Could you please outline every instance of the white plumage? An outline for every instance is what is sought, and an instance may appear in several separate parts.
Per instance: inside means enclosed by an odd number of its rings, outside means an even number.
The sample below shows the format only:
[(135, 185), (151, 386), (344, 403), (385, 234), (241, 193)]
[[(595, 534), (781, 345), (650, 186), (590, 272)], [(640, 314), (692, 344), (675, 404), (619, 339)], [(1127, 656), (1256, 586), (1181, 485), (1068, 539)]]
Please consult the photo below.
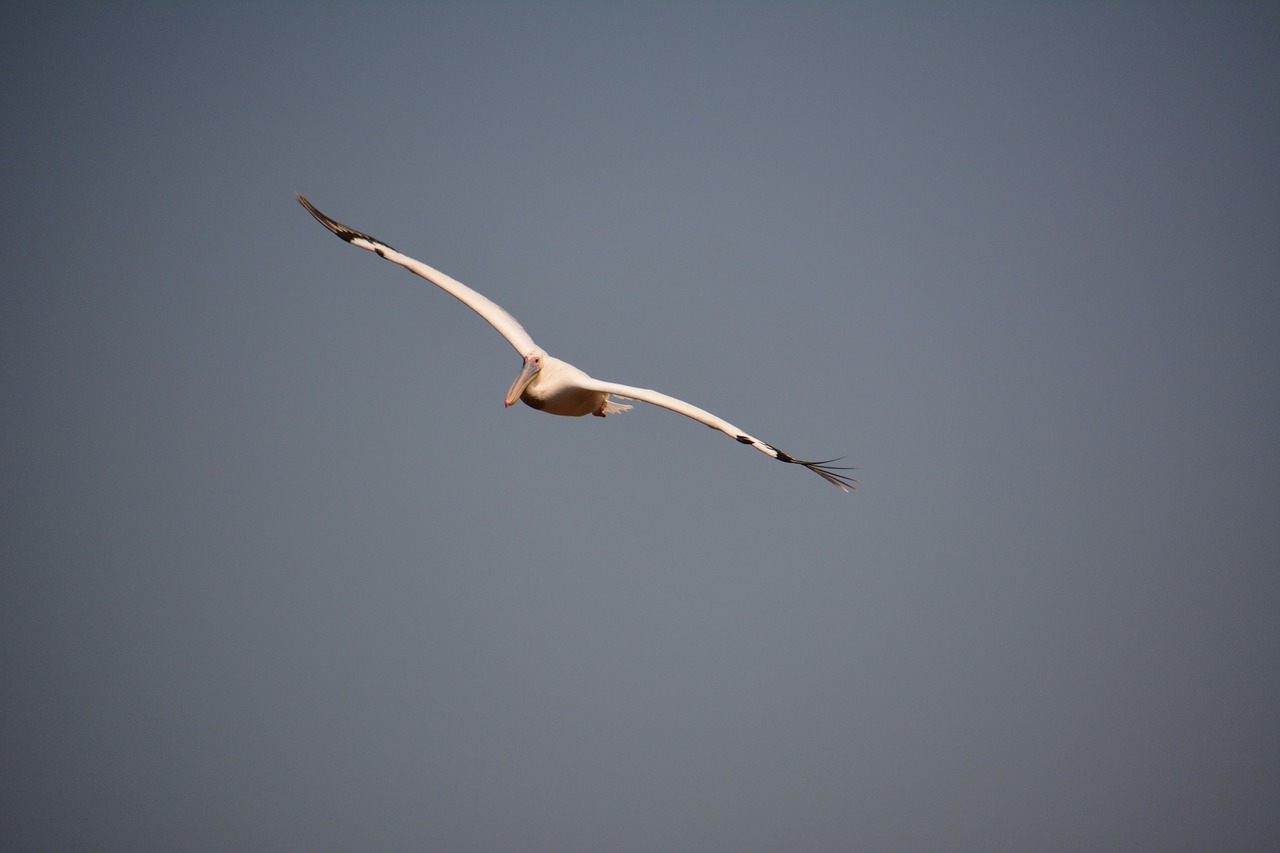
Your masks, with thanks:
[(580, 369), (549, 355), (537, 345), (515, 318), (491, 300), (436, 269), (400, 253), (382, 241), (338, 223), (321, 212), (299, 193), (298, 200), (321, 224), (350, 244), (368, 250), (413, 272), (461, 300), (495, 328), (513, 346), (523, 359), (522, 370), (508, 390), (505, 400), (506, 407), (520, 400), (536, 410), (563, 416), (581, 416), (590, 414), (602, 417), (632, 408), (613, 400), (610, 396), (640, 401), (666, 408), (704, 424), (783, 462), (804, 466), (847, 493), (856, 488), (856, 480), (843, 472), (851, 469), (832, 465), (833, 460), (816, 462), (797, 459), (705, 410), (656, 391), (593, 379)]

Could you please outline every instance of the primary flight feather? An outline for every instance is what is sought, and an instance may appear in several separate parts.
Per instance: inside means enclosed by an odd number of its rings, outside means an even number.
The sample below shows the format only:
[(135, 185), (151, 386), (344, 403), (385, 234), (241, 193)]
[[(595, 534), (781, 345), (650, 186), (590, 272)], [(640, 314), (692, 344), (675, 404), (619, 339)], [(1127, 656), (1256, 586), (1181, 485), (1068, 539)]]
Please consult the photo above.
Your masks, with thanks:
[(636, 400), (666, 408), (711, 427), (780, 461), (804, 466), (845, 492), (856, 489), (857, 480), (841, 472), (853, 469), (831, 465), (838, 460), (808, 461), (795, 458), (714, 415), (688, 403), (652, 390), (596, 380), (577, 368), (548, 354), (537, 346), (517, 320), (494, 302), (438, 270), (400, 253), (382, 241), (341, 224), (323, 214), (301, 195), (297, 194), (298, 201), (325, 227), (351, 245), (370, 251), (417, 274), (462, 301), (502, 334), (524, 360), (520, 373), (507, 391), (504, 404), (508, 407), (519, 399), (536, 410), (564, 416), (596, 415), (601, 417), (632, 408), (614, 401), (611, 397)]

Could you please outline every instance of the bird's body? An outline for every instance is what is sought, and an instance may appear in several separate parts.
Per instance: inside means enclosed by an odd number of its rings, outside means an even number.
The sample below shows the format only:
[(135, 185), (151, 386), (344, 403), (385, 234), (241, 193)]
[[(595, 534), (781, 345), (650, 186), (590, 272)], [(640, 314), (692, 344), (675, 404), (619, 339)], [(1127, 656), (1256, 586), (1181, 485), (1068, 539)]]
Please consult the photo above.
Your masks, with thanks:
[(590, 387), (593, 380), (581, 370), (559, 359), (543, 354), (541, 371), (525, 386), (519, 400), (536, 410), (556, 415), (577, 417), (590, 414), (602, 417), (615, 412), (627, 410), (632, 407), (619, 404), (611, 400), (608, 393)]
[(630, 409), (628, 405), (616, 402), (612, 397), (637, 400), (669, 409), (706, 425), (783, 462), (802, 465), (846, 492), (856, 488), (856, 480), (840, 472), (850, 469), (831, 466), (832, 460), (816, 462), (797, 459), (708, 412), (683, 401), (652, 390), (596, 380), (575, 366), (549, 355), (536, 344), (515, 318), (491, 300), (430, 266), (400, 253), (381, 241), (336, 222), (323, 214), (299, 194), (297, 199), (320, 223), (348, 243), (367, 250), (408, 269), (464, 302), (503, 335), (524, 360), (521, 372), (507, 392), (504, 404), (508, 407), (518, 400), (539, 411), (562, 416), (605, 416)]

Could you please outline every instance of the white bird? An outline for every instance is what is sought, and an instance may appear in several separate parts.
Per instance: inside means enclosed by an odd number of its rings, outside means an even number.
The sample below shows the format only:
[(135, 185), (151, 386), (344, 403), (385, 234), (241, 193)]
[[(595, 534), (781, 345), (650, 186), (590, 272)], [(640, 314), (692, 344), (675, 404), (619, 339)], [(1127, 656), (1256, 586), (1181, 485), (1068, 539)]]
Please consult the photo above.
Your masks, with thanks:
[(384, 242), (334, 221), (319, 211), (302, 194), (297, 194), (298, 201), (324, 226), (351, 245), (368, 250), (417, 274), (463, 302), (502, 334), (523, 359), (523, 368), (506, 393), (505, 406), (509, 407), (518, 400), (537, 410), (562, 416), (609, 415), (632, 408), (614, 401), (611, 396), (645, 402), (669, 409), (719, 431), (780, 461), (804, 466), (845, 492), (856, 489), (857, 480), (840, 472), (854, 469), (832, 465), (837, 459), (816, 462), (797, 459), (710, 413), (683, 401), (652, 390), (596, 380), (572, 365), (549, 355), (537, 345), (515, 318), (491, 300), (434, 268), (400, 253)]

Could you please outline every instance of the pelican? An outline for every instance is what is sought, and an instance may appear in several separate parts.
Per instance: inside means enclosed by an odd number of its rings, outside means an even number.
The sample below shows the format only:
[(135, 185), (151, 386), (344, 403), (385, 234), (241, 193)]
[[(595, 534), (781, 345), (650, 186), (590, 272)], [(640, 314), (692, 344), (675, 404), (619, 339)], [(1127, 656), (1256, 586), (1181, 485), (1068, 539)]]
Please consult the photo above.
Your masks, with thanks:
[(831, 465), (840, 460), (808, 461), (798, 459), (696, 406), (656, 391), (594, 379), (578, 368), (550, 355), (538, 346), (515, 318), (488, 298), (432, 267), (398, 252), (385, 242), (341, 224), (322, 213), (298, 192), (297, 199), (322, 225), (349, 244), (372, 252), (422, 277), (466, 304), (499, 332), (514, 348), (523, 360), (522, 369), (505, 394), (504, 406), (509, 407), (519, 400), (536, 410), (562, 416), (605, 416), (628, 410), (632, 407), (615, 401), (611, 397), (642, 401), (671, 410), (701, 423), (782, 462), (804, 466), (846, 493), (856, 489), (857, 479), (841, 472), (854, 469)]

